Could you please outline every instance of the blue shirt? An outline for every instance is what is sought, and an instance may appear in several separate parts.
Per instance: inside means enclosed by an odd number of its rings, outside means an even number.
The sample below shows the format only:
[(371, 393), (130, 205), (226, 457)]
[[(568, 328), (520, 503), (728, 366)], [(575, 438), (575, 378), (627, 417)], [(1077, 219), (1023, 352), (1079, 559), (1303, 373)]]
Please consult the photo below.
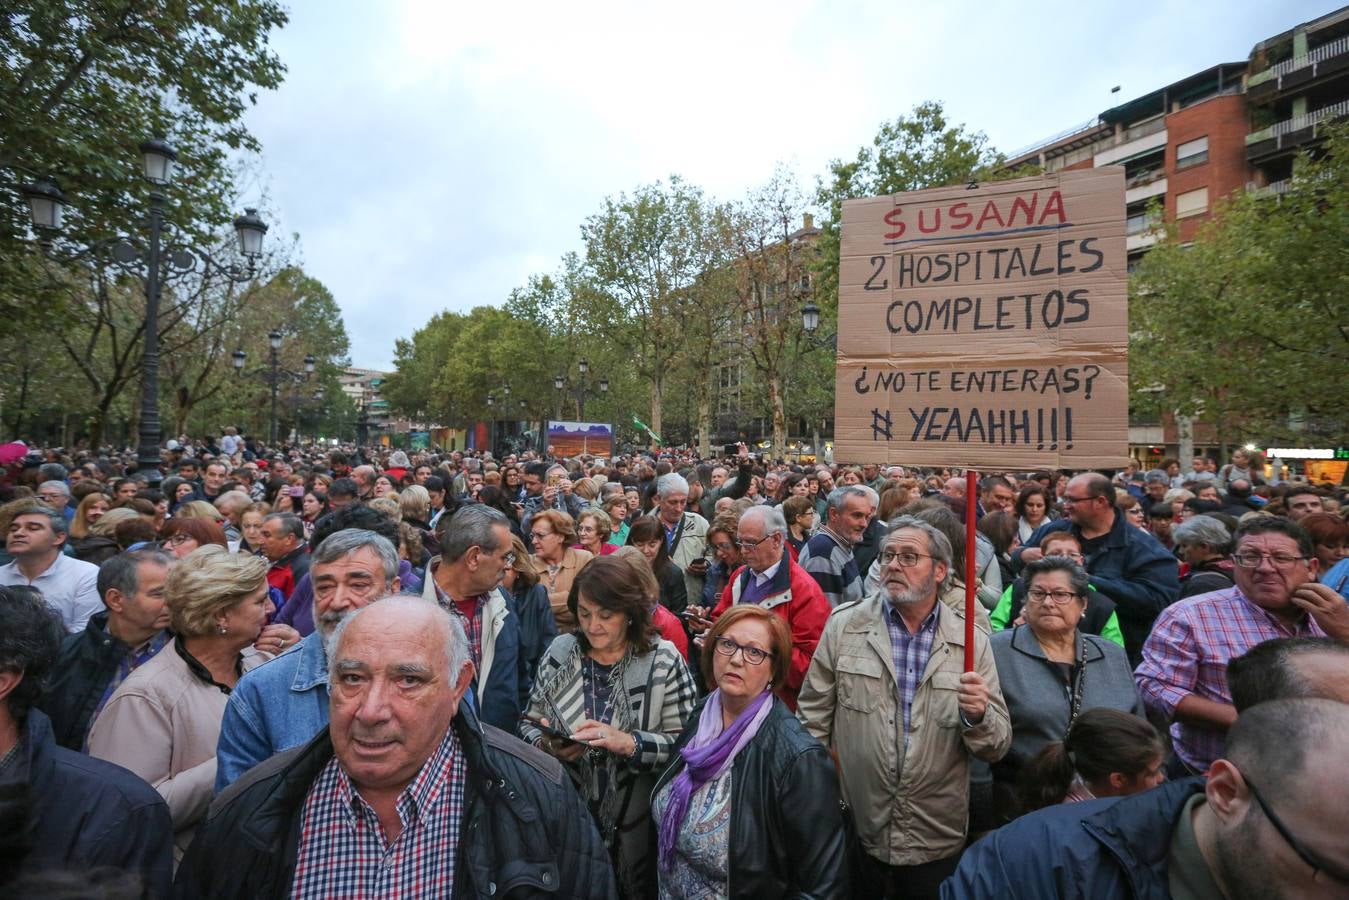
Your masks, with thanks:
[(896, 687), (901, 707), (906, 748), (909, 740), (911, 708), (928, 663), (931, 653), (942, 603), (939, 599), (932, 611), (921, 623), (916, 633), (910, 633), (895, 606), (887, 601), (885, 618), (896, 675)]
[(1349, 600), (1349, 557), (1345, 557), (1329, 569), (1322, 578), (1321, 582), (1329, 586), (1347, 600)]

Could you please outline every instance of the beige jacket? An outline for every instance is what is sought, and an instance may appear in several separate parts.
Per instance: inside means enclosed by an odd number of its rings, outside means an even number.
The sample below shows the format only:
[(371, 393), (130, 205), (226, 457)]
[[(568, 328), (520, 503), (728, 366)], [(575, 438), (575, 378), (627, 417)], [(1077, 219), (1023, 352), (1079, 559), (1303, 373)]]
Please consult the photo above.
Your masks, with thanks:
[(686, 590), (690, 603), (697, 603), (702, 594), (705, 576), (696, 575), (689, 571), (689, 566), (696, 560), (704, 557), (706, 546), (706, 535), (710, 526), (706, 519), (694, 512), (684, 512), (678, 542), (670, 557), (672, 562), (684, 572)]
[(1000, 759), (1011, 745), (1011, 726), (986, 633), (975, 630), (975, 668), (988, 685), (990, 696), (984, 719), (972, 728), (962, 725), (957, 694), (963, 667), (964, 613), (941, 603), (931, 654), (914, 699), (908, 746), (906, 750), (894, 662), (880, 594), (836, 608), (827, 622), (798, 698), (798, 715), (808, 731), (837, 754), (844, 797), (851, 806), (862, 845), (870, 855), (890, 865), (915, 865), (949, 857), (961, 852), (966, 837), (970, 754), (991, 763)]
[[(174, 824), (175, 836), (175, 866), (191, 843), (196, 827), (205, 816), (212, 797), (216, 771), (216, 749), (228, 695), (218, 687), (204, 682), (190, 671), (175, 642), (170, 642), (158, 655), (134, 671), (113, 694), (95, 721), (89, 736), (89, 754), (127, 768), (154, 787), (166, 801)], [(251, 650), (245, 653), (244, 669), (250, 669), (272, 657)]]
[(577, 624), (576, 618), (569, 609), (567, 604), (571, 587), (579, 571), (593, 558), (593, 554), (584, 549), (568, 548), (563, 555), (558, 571), (554, 574), (549, 573), (547, 564), (536, 556), (532, 559), (541, 572), (541, 580), (547, 587), (548, 596), (559, 634), (575, 631)]

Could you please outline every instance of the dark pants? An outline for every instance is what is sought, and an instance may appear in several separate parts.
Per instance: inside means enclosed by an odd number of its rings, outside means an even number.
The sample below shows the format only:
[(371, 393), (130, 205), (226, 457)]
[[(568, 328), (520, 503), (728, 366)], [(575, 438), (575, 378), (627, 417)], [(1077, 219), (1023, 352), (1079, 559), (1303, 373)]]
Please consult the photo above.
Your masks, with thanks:
[(956, 871), (960, 858), (960, 854), (951, 857), (917, 865), (903, 866), (891, 866), (876, 859), (863, 851), (857, 889), (853, 896), (890, 900), (939, 900), (941, 883)]

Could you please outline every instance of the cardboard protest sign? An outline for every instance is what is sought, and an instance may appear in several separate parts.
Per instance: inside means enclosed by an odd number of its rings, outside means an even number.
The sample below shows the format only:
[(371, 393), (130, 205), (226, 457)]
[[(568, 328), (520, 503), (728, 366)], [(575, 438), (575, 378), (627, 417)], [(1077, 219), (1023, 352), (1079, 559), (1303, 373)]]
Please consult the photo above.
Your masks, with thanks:
[(1127, 457), (1127, 311), (1124, 174), (1122, 167), (1105, 167), (1002, 182), (942, 188), (843, 203), (834, 455), (838, 461), (1008, 469), (1117, 467)]

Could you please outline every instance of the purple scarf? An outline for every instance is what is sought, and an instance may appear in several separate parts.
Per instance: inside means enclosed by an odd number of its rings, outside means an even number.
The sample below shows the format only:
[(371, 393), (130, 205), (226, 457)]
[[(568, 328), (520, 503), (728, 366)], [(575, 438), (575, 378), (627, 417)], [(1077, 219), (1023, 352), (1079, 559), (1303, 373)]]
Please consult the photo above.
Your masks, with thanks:
[(696, 735), (679, 751), (686, 766), (673, 782), (668, 805), (660, 824), (658, 840), (658, 858), (661, 871), (668, 871), (673, 865), (675, 843), (687, 813), (692, 794), (724, 771), (731, 764), (738, 753), (755, 735), (771, 708), (773, 697), (771, 690), (766, 690), (753, 700), (734, 720), (729, 727), (722, 728), (721, 690), (717, 688), (709, 697), (701, 713)]

